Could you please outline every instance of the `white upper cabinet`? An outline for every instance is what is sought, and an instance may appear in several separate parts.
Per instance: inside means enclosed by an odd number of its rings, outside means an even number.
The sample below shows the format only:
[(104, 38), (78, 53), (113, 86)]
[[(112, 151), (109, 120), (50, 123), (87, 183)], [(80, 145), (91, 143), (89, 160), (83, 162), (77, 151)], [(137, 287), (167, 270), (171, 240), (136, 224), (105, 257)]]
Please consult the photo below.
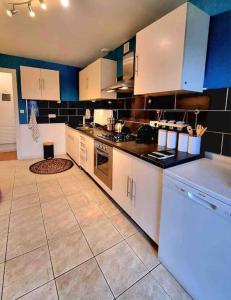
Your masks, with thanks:
[(45, 69), (41, 69), (42, 90), (42, 99), (47, 100), (51, 100), (49, 101), (56, 100), (56, 101), (60, 100), (60, 89), (59, 76), (59, 72), (57, 71)]
[(178, 91), (193, 91), (202, 92), (203, 87), (209, 26), (209, 16), (205, 13), (190, 3), (185, 3), (176, 9), (139, 32), (136, 34), (136, 57), (134, 94), (160, 93)]
[(36, 100), (40, 100), (59, 101), (60, 99), (60, 88), (59, 75), (59, 71), (44, 69), (29, 67), (21, 66), (20, 69), (21, 81), (21, 85), (22, 99), (30, 100), (29, 99)]
[(100, 58), (82, 70), (79, 75), (80, 100), (90, 100), (108, 98), (116, 98), (116, 93), (109, 93), (102, 91), (107, 87), (116, 83), (117, 77), (117, 63), (112, 60)]

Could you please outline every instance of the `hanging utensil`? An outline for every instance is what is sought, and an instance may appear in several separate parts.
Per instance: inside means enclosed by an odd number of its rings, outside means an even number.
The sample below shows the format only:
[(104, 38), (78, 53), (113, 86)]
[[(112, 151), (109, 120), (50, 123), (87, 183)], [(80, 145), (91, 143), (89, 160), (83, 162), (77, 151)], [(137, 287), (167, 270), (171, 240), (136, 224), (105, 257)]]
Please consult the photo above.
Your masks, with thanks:
[(187, 131), (189, 135), (189, 136), (193, 136), (193, 130), (191, 126), (187, 126)]
[(200, 130), (200, 135), (198, 136), (202, 136), (207, 130), (207, 126), (206, 128), (203, 128), (201, 132)]

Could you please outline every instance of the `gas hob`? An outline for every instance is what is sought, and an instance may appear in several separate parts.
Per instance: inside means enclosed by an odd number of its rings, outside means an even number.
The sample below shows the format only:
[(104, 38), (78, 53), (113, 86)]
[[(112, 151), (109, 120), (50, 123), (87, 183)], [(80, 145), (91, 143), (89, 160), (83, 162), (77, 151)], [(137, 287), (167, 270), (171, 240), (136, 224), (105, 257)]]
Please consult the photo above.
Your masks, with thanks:
[(136, 137), (134, 135), (130, 134), (124, 134), (108, 133), (104, 133), (106, 134), (99, 135), (99, 137), (104, 139), (107, 140), (118, 143), (132, 141), (136, 140)]

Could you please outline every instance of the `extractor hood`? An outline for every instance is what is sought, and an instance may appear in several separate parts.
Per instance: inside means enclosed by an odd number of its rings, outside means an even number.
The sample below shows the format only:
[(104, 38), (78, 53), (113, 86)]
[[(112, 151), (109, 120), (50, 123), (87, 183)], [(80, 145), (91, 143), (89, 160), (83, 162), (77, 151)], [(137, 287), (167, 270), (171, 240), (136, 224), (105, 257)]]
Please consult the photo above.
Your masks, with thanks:
[(117, 82), (117, 84), (110, 86), (105, 89), (106, 92), (111, 93), (109, 92), (126, 93), (130, 93), (134, 91), (134, 52), (131, 52), (123, 56), (123, 78), (122, 80)]

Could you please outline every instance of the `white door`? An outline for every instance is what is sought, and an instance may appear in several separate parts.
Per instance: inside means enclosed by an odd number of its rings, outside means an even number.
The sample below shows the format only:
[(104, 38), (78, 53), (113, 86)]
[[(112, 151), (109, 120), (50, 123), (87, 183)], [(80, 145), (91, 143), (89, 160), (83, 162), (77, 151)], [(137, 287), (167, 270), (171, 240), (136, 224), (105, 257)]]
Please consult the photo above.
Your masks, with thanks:
[(154, 240), (158, 245), (159, 241), (160, 213), (161, 207), (162, 189), (163, 171), (162, 169), (151, 164), (136, 158), (132, 157), (132, 179), (133, 177), (132, 186), (132, 212), (131, 216), (135, 221), (150, 237), (153, 241)]
[(181, 89), (181, 81), (183, 64), (184, 46), (187, 10), (187, 5), (182, 5), (182, 6), (168, 14), (136, 34), (136, 57), (134, 94), (141, 94), (168, 91), (172, 91)]
[(79, 96), (80, 100), (86, 100), (90, 99), (88, 97), (88, 68), (84, 68), (86, 69), (81, 70), (79, 74)]
[(15, 105), (13, 91), (13, 79), (11, 73), (0, 72), (0, 152), (9, 151), (16, 151), (16, 134), (15, 113)]
[(113, 149), (113, 189), (112, 187), (113, 192), (113, 196), (116, 202), (130, 215), (131, 215), (131, 199), (132, 167), (132, 163), (131, 156), (120, 151), (116, 149)]
[(41, 69), (41, 73), (42, 89), (42, 98), (43, 100), (58, 101), (60, 100), (60, 88), (59, 75), (59, 71), (45, 69)]
[(40, 68), (36, 68), (20, 66), (21, 86), (22, 99), (28, 100), (26, 99), (40, 100), (42, 99), (41, 88), (42, 83), (41, 80), (41, 75)]

